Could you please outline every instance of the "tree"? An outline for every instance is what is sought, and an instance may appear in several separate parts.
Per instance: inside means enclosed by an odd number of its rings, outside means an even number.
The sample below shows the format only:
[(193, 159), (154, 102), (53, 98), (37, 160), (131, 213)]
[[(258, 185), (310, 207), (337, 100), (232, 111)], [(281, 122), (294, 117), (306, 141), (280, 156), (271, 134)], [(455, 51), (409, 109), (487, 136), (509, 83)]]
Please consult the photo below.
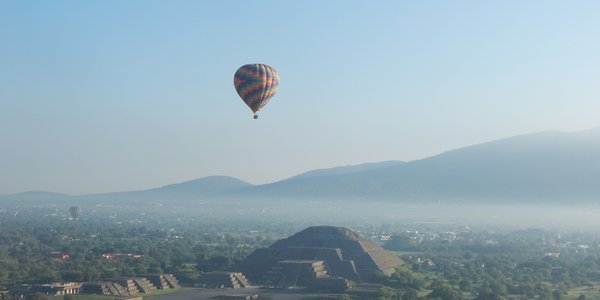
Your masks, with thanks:
[(496, 294), (492, 291), (488, 289), (484, 289), (482, 290), (481, 290), (475, 300), (505, 300), (506, 298), (500, 295)]
[(459, 300), (464, 299), (461, 292), (458, 291), (446, 284), (441, 284), (434, 288), (432, 292), (431, 293), (427, 295), (427, 299), (438, 299), (436, 298), (447, 300)]
[(460, 289), (465, 292), (470, 292), (473, 288), (472, 282), (468, 279), (462, 279), (458, 284)]
[(559, 300), (563, 299), (562, 296), (562, 294), (560, 290), (554, 290), (552, 293), (552, 295), (555, 300)]
[(402, 300), (416, 300), (419, 298), (418, 295), (417, 291), (409, 288), (402, 296)]

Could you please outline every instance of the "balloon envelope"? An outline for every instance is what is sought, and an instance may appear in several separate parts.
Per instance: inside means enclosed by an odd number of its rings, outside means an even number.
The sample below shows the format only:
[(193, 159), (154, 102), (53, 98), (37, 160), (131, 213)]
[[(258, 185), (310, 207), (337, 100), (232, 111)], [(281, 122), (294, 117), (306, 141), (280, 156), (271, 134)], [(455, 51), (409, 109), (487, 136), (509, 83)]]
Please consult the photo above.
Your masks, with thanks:
[(279, 75), (275, 69), (267, 65), (261, 64), (248, 64), (239, 68), (234, 75), (234, 85), (238, 94), (250, 109), (255, 113), (267, 104), (272, 97), (276, 94), (279, 82)]

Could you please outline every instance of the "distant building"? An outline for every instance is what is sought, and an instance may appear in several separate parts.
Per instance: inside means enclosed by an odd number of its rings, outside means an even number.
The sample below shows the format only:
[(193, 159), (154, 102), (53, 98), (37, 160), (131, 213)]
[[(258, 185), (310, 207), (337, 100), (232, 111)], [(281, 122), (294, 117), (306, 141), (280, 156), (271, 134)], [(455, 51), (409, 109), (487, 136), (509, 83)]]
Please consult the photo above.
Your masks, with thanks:
[(103, 258), (108, 260), (122, 258), (128, 258), (139, 259), (143, 257), (145, 255), (141, 254), (123, 253), (106, 253), (102, 254), (102, 256)]
[(58, 283), (44, 284), (25, 284), (21, 285), (17, 288), (11, 289), (11, 293), (15, 295), (27, 295), (37, 293), (42, 293), (48, 295), (68, 295), (79, 294), (81, 291), (82, 283), (72, 282), (56, 282)]
[(61, 283), (63, 282), (59, 283), (55, 283), (51, 284), (52, 288), (54, 292), (54, 295), (64, 295), (79, 294), (82, 286), (82, 283), (74, 282), (67, 282)]

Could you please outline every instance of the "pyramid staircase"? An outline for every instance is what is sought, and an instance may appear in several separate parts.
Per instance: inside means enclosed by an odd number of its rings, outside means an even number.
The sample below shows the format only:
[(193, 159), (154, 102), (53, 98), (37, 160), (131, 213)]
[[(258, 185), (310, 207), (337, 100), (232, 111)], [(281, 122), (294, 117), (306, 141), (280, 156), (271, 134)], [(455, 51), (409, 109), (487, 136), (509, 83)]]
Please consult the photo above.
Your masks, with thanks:
[(181, 287), (178, 282), (176, 278), (171, 274), (164, 274), (163, 276), (167, 283), (169, 287), (174, 289), (179, 288)]
[(126, 296), (130, 295), (129, 291), (128, 291), (122, 286), (118, 284), (111, 282), (107, 282), (106, 285), (111, 295), (120, 296)]
[(300, 260), (285, 260), (279, 262), (268, 270), (265, 275), (264, 281), (269, 285), (278, 287), (306, 286), (316, 279), (327, 278), (328, 276), (324, 261)]
[(168, 284), (163, 274), (153, 273), (155, 274), (150, 274), (142, 275), (145, 277), (158, 289), (167, 289), (171, 288)]
[(179, 288), (180, 286), (174, 276), (170, 274), (149, 274), (144, 277), (135, 277), (112, 279), (110, 281), (98, 282), (92, 282), (84, 283), (82, 287), (82, 293), (118, 296), (128, 296), (140, 293), (149, 293), (157, 289), (172, 288)]
[(246, 278), (242, 273), (230, 272), (209, 272), (203, 274), (200, 279), (199, 284), (202, 286), (212, 288), (231, 288), (235, 289), (240, 288), (244, 288), (250, 286), (250, 284)]
[(111, 280), (114, 283), (121, 285), (124, 289), (128, 291), (131, 296), (140, 292), (137, 287), (135, 282), (134, 279), (130, 278), (120, 278)]
[(144, 293), (148, 293), (153, 291), (157, 289), (156, 288), (147, 278), (143, 277), (137, 277), (133, 279), (133, 280), (139, 292)]
[(248, 287), (251, 285), (250, 283), (245, 276), (241, 273), (233, 273), (233, 275), (238, 282), (239, 282), (240, 286), (246, 288), (244, 287)]
[(128, 296), (130, 295), (129, 291), (119, 284), (112, 282), (91, 282), (89, 283), (85, 283), (82, 287), (82, 292), (88, 294), (99, 294), (103, 295), (124, 296)]

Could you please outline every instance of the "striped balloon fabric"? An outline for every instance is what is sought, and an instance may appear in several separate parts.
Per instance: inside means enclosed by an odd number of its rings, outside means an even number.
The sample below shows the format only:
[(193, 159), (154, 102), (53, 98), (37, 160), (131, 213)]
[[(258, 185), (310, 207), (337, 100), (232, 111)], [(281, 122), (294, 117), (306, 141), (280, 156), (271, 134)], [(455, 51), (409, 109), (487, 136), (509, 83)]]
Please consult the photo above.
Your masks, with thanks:
[(275, 69), (267, 65), (261, 64), (247, 64), (238, 69), (234, 76), (234, 84), (236, 91), (249, 108), (255, 113), (267, 104), (272, 97), (276, 94), (279, 82), (279, 75)]

